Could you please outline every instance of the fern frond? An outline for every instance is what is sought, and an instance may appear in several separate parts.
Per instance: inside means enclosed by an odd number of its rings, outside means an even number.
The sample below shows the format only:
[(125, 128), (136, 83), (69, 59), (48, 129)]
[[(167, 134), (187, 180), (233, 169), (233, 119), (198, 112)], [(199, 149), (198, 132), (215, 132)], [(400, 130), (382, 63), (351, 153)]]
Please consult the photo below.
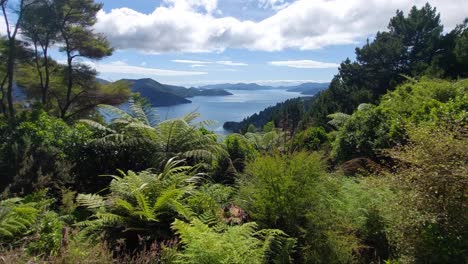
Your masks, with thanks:
[(105, 204), (104, 198), (102, 196), (95, 194), (78, 194), (76, 201), (79, 205), (85, 207), (89, 209), (95, 209), (103, 207)]

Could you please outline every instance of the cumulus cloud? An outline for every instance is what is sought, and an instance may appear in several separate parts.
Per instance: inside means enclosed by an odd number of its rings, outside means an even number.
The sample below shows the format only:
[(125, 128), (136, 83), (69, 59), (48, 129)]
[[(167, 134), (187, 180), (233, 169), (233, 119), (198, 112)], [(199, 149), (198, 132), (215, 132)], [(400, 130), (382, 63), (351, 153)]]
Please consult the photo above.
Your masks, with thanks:
[[(408, 11), (412, 5), (422, 6), (428, 0), (296, 0), (266, 19), (259, 21), (242, 20), (232, 17), (214, 16), (217, 10), (217, 0), (164, 0), (162, 6), (156, 8), (152, 13), (146, 14), (127, 8), (114, 9), (109, 12), (102, 11), (98, 13), (98, 22), (95, 27), (96, 31), (104, 33), (115, 47), (121, 49), (135, 49), (145, 52), (163, 53), (168, 52), (219, 52), (229, 48), (270, 51), (278, 51), (291, 48), (302, 50), (318, 49), (331, 45), (352, 44), (359, 40), (385, 28), (397, 9)], [(443, 24), (449, 29), (462, 22), (468, 9), (468, 0), (434, 0), (430, 3), (440, 11)], [(260, 0), (266, 3), (279, 3), (282, 1)]]
[(98, 63), (87, 61), (83, 63), (85, 63), (96, 69), (99, 73), (116, 73), (134, 75), (159, 76), (191, 76), (202, 75), (207, 74), (207, 72), (193, 71), (184, 71), (161, 69), (154, 68), (135, 66), (129, 65), (122, 61), (117, 61), (109, 63)]
[(287, 61), (273, 61), (269, 62), (270, 65), (277, 66), (282, 66), (294, 68), (310, 68), (314, 69), (329, 68), (335, 68), (339, 67), (339, 64), (333, 63), (323, 62), (311, 60), (299, 60), (291, 61), (293, 60), (289, 60)]

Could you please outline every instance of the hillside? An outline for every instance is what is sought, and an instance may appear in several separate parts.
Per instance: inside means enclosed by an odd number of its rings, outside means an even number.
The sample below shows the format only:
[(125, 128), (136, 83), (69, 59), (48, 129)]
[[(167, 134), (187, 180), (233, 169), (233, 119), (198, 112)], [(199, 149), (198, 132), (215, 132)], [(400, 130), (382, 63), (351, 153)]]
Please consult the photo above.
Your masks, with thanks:
[(197, 96), (226, 96), (232, 94), (224, 90), (218, 89), (208, 90), (204, 90), (196, 88), (188, 88), (177, 86), (162, 84), (152, 79), (148, 78), (142, 79), (123, 79), (116, 82), (125, 82), (129, 83), (132, 92), (139, 93), (144, 97), (148, 99), (153, 106), (168, 106), (180, 104), (191, 103), (191, 101), (185, 98)]
[(293, 92), (299, 92), (304, 95), (314, 95), (318, 93), (323, 90), (327, 89), (329, 87), (330, 83), (317, 83), (307, 82), (309, 83), (305, 83), (292, 87), (291, 87), (286, 91)]

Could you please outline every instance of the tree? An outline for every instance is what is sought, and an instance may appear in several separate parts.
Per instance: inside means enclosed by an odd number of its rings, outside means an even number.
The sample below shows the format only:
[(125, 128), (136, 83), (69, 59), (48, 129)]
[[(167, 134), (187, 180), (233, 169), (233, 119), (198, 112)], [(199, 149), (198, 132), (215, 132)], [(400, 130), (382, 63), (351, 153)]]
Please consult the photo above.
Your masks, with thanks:
[[(65, 98), (62, 102), (58, 101), (60, 109), (60, 115), (63, 119), (67, 117), (67, 113), (81, 93), (83, 93), (89, 83), (80, 82), (78, 76), (84, 77), (89, 76), (90, 70), (86, 65), (74, 63), (74, 59), (81, 57), (92, 59), (99, 59), (111, 55), (113, 51), (109, 43), (103, 35), (94, 33), (92, 27), (96, 22), (96, 16), (98, 11), (102, 8), (102, 4), (93, 2), (95, 0), (56, 0), (54, 8), (57, 15), (57, 21), (61, 40), (63, 45), (60, 50), (66, 54), (67, 58), (67, 65), (65, 73), (66, 79), (66, 93)], [(76, 86), (81, 87), (81, 91), (75, 93), (73, 90)], [(95, 75), (87, 80), (94, 79)]]
[(26, 36), (33, 44), (34, 48), (35, 62), (36, 70), (39, 76), (41, 92), (41, 102), (46, 108), (49, 98), (50, 71), (49, 52), (49, 48), (57, 41), (59, 30), (57, 22), (57, 15), (54, 8), (54, 0), (36, 0), (24, 12), (23, 19), (21, 22), (22, 35)]
[[(462, 67), (468, 68), (468, 17), (464, 22), (464, 24), (459, 26), (459, 33), (458, 37), (455, 42), (455, 47), (454, 52), (456, 56), (457, 61), (462, 65)], [(463, 76), (467, 76), (468, 74), (466, 71)]]
[(410, 75), (415, 76), (421, 75), (430, 65), (438, 49), (442, 37), (443, 27), (440, 20), (440, 14), (438, 14), (436, 8), (432, 8), (427, 2), (426, 5), (419, 9), (414, 5), (406, 18), (402, 11), (397, 11), (396, 16), (391, 19), (388, 28), (391, 35), (400, 39), (405, 47), (404, 53), (402, 55), (406, 62), (404, 66)]
[(26, 0), (20, 0), (18, 6), (16, 23), (13, 25), (13, 29), (10, 28), (10, 21), (6, 10), (7, 8), (8, 0), (0, 0), (0, 4), (4, 18), (6, 27), (6, 33), (8, 44), (8, 50), (6, 66), (7, 89), (6, 94), (7, 94), (8, 112), (6, 112), (11, 119), (14, 119), (15, 115), (15, 112), (13, 100), (13, 91), (14, 75), (14, 71), (16, 56), (16, 39), (19, 28), (22, 21), (24, 12), (27, 7), (28, 3)]

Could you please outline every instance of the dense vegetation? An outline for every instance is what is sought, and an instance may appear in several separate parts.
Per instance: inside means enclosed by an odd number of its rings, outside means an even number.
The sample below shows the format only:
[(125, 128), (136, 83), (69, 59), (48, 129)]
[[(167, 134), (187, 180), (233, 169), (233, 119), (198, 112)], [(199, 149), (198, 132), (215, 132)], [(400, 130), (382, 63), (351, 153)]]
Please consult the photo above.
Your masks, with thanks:
[[(17, 29), (29, 39), (21, 43), (11, 31), (0, 47), (2, 88), (0, 124), (0, 262), (11, 263), (466, 263), (468, 259), (468, 209), (466, 190), (468, 183), (468, 155), (467, 128), (468, 90), (466, 50), (468, 31), (465, 23), (444, 36), (437, 11), (428, 5), (420, 9), (413, 8), (406, 17), (401, 11), (390, 21), (389, 32), (378, 33), (374, 41), (357, 50), (357, 62), (344, 61), (329, 89), (310, 100), (292, 100), (282, 104), (280, 110), (268, 109), (265, 120), (247, 127), (244, 134), (232, 134), (223, 138), (208, 130), (209, 121), (197, 122), (198, 114), (190, 113), (183, 117), (160, 122), (149, 102), (138, 94), (130, 95), (126, 85), (106, 84), (95, 79), (96, 72), (73, 59), (80, 56), (98, 58), (109, 55), (112, 50), (103, 36), (94, 34), (90, 28), (101, 5), (91, 0), (40, 0), (33, 3), (20, 1)], [(14, 80), (23, 85), (32, 104), (13, 103), (11, 96)], [(48, 56), (47, 48), (56, 44), (69, 58), (63, 66)], [(107, 103), (119, 103), (128, 99), (128, 110), (124, 111)], [(0, 1), (5, 11), (6, 1)]]

